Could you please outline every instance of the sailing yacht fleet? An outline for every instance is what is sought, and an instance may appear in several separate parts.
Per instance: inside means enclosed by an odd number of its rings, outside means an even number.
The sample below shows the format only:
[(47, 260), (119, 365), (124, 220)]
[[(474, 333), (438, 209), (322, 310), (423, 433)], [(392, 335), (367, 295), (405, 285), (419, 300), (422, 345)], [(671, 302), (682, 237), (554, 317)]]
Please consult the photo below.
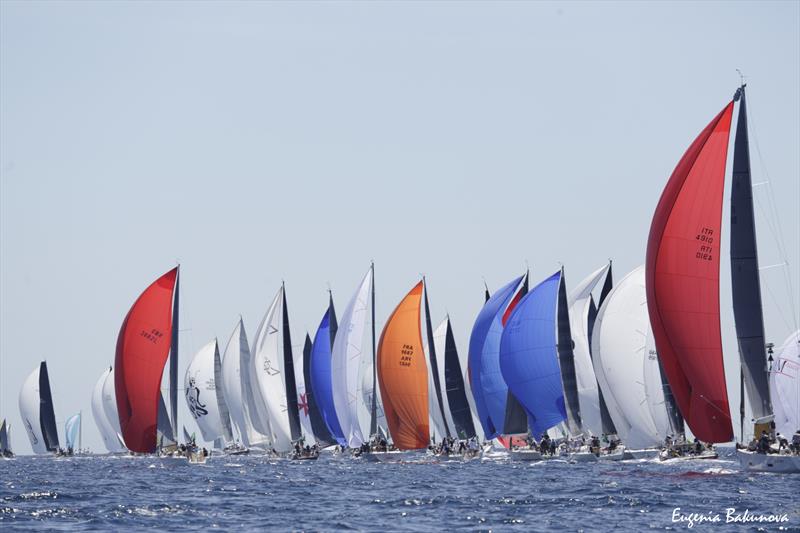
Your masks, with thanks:
[[(490, 294), (472, 325), (467, 354), (459, 354), (449, 315), (434, 330), (426, 278), (419, 279), (397, 305), (380, 332), (376, 331), (374, 265), (370, 266), (338, 321), (331, 294), (315, 335), (306, 334), (301, 351), (292, 345), (286, 287), (282, 283), (250, 340), (240, 316), (224, 346), (213, 338), (194, 355), (185, 373), (182, 391), (189, 411), (205, 442), (213, 442), (217, 454), (256, 453), (299, 460), (316, 460), (322, 451), (376, 461), (432, 456), (485, 457), (502, 455), (517, 460), (614, 461), (658, 457), (664, 460), (715, 458), (714, 444), (734, 441), (733, 419), (726, 389), (720, 322), (720, 258), (724, 180), (735, 105), (739, 106), (733, 156), (730, 237), (733, 309), (741, 363), (741, 383), (754, 418), (746, 433), (743, 407), (737, 457), (746, 470), (800, 472), (800, 332), (794, 332), (775, 352), (765, 341), (750, 169), (744, 85), (688, 148), (667, 183), (652, 219), (645, 262), (614, 284), (610, 260), (569, 290), (564, 267), (537, 282), (526, 272)], [(114, 363), (100, 375), (91, 396), (92, 413), (107, 452), (178, 456), (202, 463), (208, 454), (184, 426), (182, 444), (177, 437), (179, 274), (178, 266), (151, 283), (134, 303), (120, 328)], [(41, 363), (24, 382), (19, 398), (23, 423), (35, 454), (60, 450), (46, 361)], [(66, 421), (67, 449), (80, 450), (81, 414)], [(0, 428), (2, 455), (10, 457), (9, 426), (4, 420)]]

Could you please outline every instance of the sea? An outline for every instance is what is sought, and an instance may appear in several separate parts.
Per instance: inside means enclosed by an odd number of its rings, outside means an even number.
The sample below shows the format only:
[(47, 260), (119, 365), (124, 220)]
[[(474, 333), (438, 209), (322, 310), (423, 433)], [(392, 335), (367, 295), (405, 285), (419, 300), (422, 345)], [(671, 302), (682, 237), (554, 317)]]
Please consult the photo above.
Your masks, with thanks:
[(0, 531), (62, 530), (77, 531), (159, 530), (330, 531), (604, 531), (689, 530), (712, 531), (800, 531), (800, 475), (742, 473), (730, 449), (722, 449), (720, 460), (647, 460), (577, 464), (556, 460), (528, 463), (510, 461), (501, 454), (469, 461), (439, 459), (422, 455), (397, 463), (371, 463), (364, 460), (323, 454), (318, 461), (275, 460), (262, 456), (213, 456), (203, 465), (191, 465), (184, 459), (147, 457), (94, 456), (65, 458), (23, 457), (0, 461)]

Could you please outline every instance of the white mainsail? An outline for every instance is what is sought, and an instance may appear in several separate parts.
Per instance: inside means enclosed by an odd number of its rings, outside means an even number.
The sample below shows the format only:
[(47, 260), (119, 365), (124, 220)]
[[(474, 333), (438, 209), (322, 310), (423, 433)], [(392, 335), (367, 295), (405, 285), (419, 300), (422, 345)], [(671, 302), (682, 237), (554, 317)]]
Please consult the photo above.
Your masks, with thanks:
[(786, 437), (790, 436), (800, 429), (800, 329), (789, 336), (779, 350), (777, 359), (773, 363), (772, 370), (770, 374), (770, 388), (775, 418), (776, 429)]
[(104, 411), (111, 427), (115, 431), (120, 449), (117, 451), (123, 451), (127, 449), (122, 438), (122, 432), (119, 419), (115, 388), (115, 372), (111, 368), (105, 379), (103, 386), (102, 399), (102, 403)]
[(222, 385), (217, 383), (215, 373), (215, 361), (219, 361), (219, 351), (217, 339), (214, 339), (202, 347), (195, 355), (189, 364), (184, 377), (184, 395), (190, 412), (198, 426), (205, 441), (211, 441), (225, 434), (218, 395)]
[(593, 303), (592, 292), (596, 286), (607, 274), (610, 265), (609, 263), (591, 274), (573, 289), (568, 298), (568, 305), (572, 337), (574, 344), (574, 360), (581, 419), (583, 429), (594, 435), (601, 435), (603, 431), (600, 410), (600, 405), (597, 379), (594, 371), (590, 349), (589, 312)]
[(252, 367), (257, 385), (256, 408), (262, 414), (266, 412), (270, 426), (273, 448), (278, 452), (287, 452), (293, 449), (284, 376), (283, 329), (283, 285), (276, 295), (257, 330), (254, 338)]
[[(370, 375), (372, 371), (372, 347), (364, 342), (366, 326), (370, 316), (373, 273), (371, 266), (355, 294), (348, 304), (341, 318), (332, 349), (331, 363), (332, 369), (332, 383), (334, 404), (341, 429), (349, 447), (354, 448), (361, 446), (366, 440), (364, 435), (369, 431), (370, 415), (361, 392), (362, 384), (360, 377), (366, 375), (361, 369), (368, 365)], [(369, 392), (371, 400), (372, 381), (370, 381)]]
[(109, 375), (113, 375), (110, 367), (102, 373), (93, 390), (91, 405), (93, 417), (98, 428), (104, 445), (108, 452), (113, 453), (124, 451), (126, 449), (121, 445), (118, 433), (110, 421), (106, 413), (103, 396), (104, 386)]
[(665, 435), (657, 427), (651, 410), (664, 405), (663, 390), (657, 386), (644, 376), (652, 372), (650, 365), (655, 364), (657, 369), (657, 360), (648, 353), (648, 337), (652, 336), (647, 308), (645, 285), (645, 271), (642, 265), (630, 273), (609, 293), (597, 316), (592, 337), (592, 350), (594, 369), (610, 414), (623, 443), (630, 448), (647, 448), (661, 444)]
[(232, 421), (241, 442), (245, 447), (258, 446), (267, 446), (269, 438), (255, 429), (251, 420), (251, 412), (255, 411), (255, 400), (252, 392), (251, 367), (251, 357), (246, 332), (241, 317), (226, 345), (221, 367), (222, 385)]

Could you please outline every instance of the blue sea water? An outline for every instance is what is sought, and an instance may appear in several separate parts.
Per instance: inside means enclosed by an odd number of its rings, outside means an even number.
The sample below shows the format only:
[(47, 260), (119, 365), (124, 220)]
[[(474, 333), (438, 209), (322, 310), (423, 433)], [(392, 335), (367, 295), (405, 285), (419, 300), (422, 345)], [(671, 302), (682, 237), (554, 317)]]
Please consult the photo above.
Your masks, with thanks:
[[(480, 531), (602, 531), (687, 530), (688, 522), (673, 522), (676, 507), (679, 514), (719, 515), (720, 522), (695, 524), (692, 530), (736, 531), (767, 530), (800, 531), (800, 475), (744, 474), (732, 457), (717, 460), (670, 462), (644, 461), (616, 463), (573, 464), (557, 461), (523, 463), (504, 460), (430, 461), (387, 464), (324, 456), (318, 461), (287, 461), (255, 456), (211, 457), (205, 465), (189, 465), (185, 460), (100, 456), (68, 458), (22, 457), (0, 462), (0, 530), (125, 530), (136, 529), (183, 530), (195, 529), (305, 531), (350, 530), (377, 531), (426, 531), (449, 530)], [(787, 514), (788, 523), (726, 524), (726, 507), (763, 515)]]

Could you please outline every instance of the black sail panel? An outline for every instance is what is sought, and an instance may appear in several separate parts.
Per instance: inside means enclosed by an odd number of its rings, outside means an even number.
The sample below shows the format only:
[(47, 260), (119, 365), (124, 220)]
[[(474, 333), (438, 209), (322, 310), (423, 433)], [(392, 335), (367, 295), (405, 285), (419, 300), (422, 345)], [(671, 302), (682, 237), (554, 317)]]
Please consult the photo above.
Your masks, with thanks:
[(42, 361), (40, 365), (39, 382), (40, 404), (40, 424), (45, 444), (48, 451), (57, 451), (59, 447), (59, 443), (55, 417), (54, 408), (46, 362)]
[(285, 288), (282, 292), (283, 318), (282, 324), (283, 330), (284, 377), (291, 436), (292, 441), (297, 441), (302, 435), (299, 415), (299, 411), (296, 382), (289, 325), (288, 310)]
[(445, 348), (444, 360), (445, 366), (445, 384), (448, 402), (458, 438), (469, 439), (476, 435), (471, 412), (467, 398), (463, 374), (450, 322), (448, 317), (446, 325)]
[(179, 322), (180, 268), (176, 276), (173, 300), (172, 323), (171, 345), (169, 358), (170, 362), (169, 377), (170, 413), (170, 423), (172, 427), (171, 435), (177, 435), (178, 425), (177, 413), (178, 403), (178, 386)]
[[(611, 435), (618, 433), (611, 417), (601, 388), (598, 385), (598, 395), (601, 420), (601, 429), (603, 434)], [(591, 351), (592, 341), (592, 334), (594, 325), (598, 311), (594, 303), (593, 299), (590, 299), (590, 304), (588, 316), (588, 335), (590, 359), (594, 360)], [(610, 268), (601, 295), (601, 302), (603, 298), (603, 292), (605, 292), (606, 285), (610, 285), (609, 281), (611, 277)]]
[(768, 380), (768, 370), (765, 349), (764, 332), (753, 203), (749, 155), (749, 148), (744, 87), (739, 91), (740, 103), (734, 149), (731, 194), (731, 235), (730, 248), (732, 293), (734, 316), (741, 362), (743, 369), (745, 386), (754, 418), (758, 419), (772, 414)]
[[(509, 389), (507, 394), (506, 409), (502, 433), (505, 435), (515, 435), (528, 433), (529, 429), (528, 416), (523, 406)], [(519, 292), (512, 302), (514, 306), (528, 293), (529, 287), (529, 273), (526, 274)], [(507, 309), (505, 313), (510, 313)]]
[(444, 410), (444, 405), (442, 395), (442, 387), (440, 382), (437, 357), (436, 356), (432, 325), (430, 318), (429, 304), (427, 290), (427, 285), (423, 277), (424, 295), (424, 304), (426, 327), (427, 345), (428, 343), (430, 369), (436, 394), (437, 404), (442, 422), (444, 426), (446, 437), (452, 437), (451, 431)]
[(574, 345), (571, 335), (564, 275), (562, 270), (561, 281), (559, 285), (557, 317), (557, 348), (564, 392), (565, 405), (567, 413), (567, 426), (570, 434), (577, 435), (581, 433), (582, 422), (580, 415), (576, 375), (574, 359)]

